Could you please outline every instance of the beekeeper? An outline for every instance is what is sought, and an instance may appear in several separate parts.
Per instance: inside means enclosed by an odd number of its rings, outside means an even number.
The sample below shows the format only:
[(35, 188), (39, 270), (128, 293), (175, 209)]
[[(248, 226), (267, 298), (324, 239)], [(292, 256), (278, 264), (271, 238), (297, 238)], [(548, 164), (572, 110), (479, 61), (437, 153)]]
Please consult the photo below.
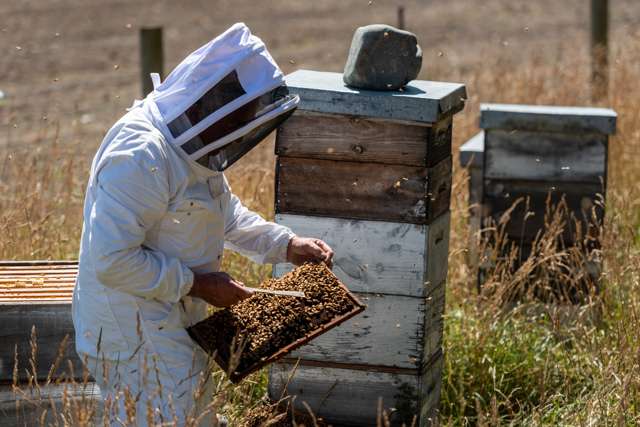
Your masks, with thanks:
[(115, 425), (123, 422), (138, 426), (166, 422), (183, 425), (196, 415), (203, 426), (216, 423), (207, 406), (212, 399), (207, 356), (190, 338), (185, 328), (207, 317), (208, 306), (226, 307), (252, 295), (252, 290), (219, 269), (224, 247), (241, 253), (260, 263), (319, 261), (331, 262), (333, 251), (321, 240), (295, 236), (290, 229), (267, 221), (245, 208), (230, 188), (222, 172), (259, 143), (294, 112), (300, 98), (288, 94), (283, 75), (263, 44), (244, 24), (237, 24), (184, 59), (161, 84), (155, 74), (153, 91), (142, 101), (137, 102), (107, 133), (93, 161), (84, 206), (84, 221), (79, 259), (79, 272), (73, 299), (73, 317), (76, 334), (76, 348), (99, 386)]

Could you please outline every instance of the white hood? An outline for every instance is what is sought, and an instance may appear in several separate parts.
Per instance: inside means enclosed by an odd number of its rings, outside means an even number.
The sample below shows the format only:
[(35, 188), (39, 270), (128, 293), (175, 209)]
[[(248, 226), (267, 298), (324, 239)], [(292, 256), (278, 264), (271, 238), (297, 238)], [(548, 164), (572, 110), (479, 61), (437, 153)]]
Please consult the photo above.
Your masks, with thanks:
[[(284, 76), (260, 39), (252, 34), (246, 24), (238, 23), (185, 58), (160, 85), (159, 75), (152, 75), (155, 90), (147, 96), (146, 102), (155, 124), (173, 146), (181, 148), (195, 162), (212, 152), (225, 147), (252, 133), (258, 133), (262, 139), (294, 110), (300, 99), (296, 96), (282, 96), (277, 100), (268, 101), (270, 105), (265, 106), (263, 101), (259, 112), (250, 120), (239, 124), (231, 131), (212, 140), (198, 140), (203, 133), (233, 113), (260, 97), (267, 96), (284, 86)], [(239, 94), (218, 107), (196, 122), (186, 119), (186, 112), (220, 84), (224, 84), (229, 78), (233, 78)], [(177, 133), (175, 125), (178, 121), (181, 129)], [(260, 141), (254, 141), (247, 151)], [(245, 142), (239, 141), (244, 145), (250, 145)], [(197, 144), (192, 143), (197, 138)]]

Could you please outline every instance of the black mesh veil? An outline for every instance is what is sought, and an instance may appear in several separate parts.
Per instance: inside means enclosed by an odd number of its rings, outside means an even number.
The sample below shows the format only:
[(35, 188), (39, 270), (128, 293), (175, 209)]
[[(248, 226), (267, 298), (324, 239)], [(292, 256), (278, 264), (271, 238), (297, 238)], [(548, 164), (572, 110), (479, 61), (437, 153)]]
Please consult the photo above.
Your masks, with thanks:
[[(280, 114), (281, 107), (293, 99), (285, 86), (281, 86), (240, 106), (209, 126), (201, 132), (179, 146), (192, 158), (199, 152), (207, 153), (194, 159), (199, 163), (213, 170), (222, 171), (229, 167), (263, 140), (285, 120), (291, 115), (295, 108), (287, 109)], [(169, 129), (176, 139), (207, 117), (226, 105), (243, 96), (245, 92), (234, 70), (207, 92), (182, 114), (168, 124)], [(217, 148), (208, 151), (206, 147), (219, 144), (233, 133), (239, 133), (238, 137)]]

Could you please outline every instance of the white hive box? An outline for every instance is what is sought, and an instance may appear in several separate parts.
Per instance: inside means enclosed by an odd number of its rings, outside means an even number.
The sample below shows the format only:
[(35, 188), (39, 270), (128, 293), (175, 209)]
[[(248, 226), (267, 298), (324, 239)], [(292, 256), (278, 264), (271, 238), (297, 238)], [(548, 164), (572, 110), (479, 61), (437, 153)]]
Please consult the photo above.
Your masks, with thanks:
[[(609, 136), (615, 133), (617, 115), (612, 109), (496, 104), (482, 104), (481, 109), (480, 126), (483, 130), (460, 148), (460, 161), (462, 166), (469, 167), (469, 195), (471, 226), (474, 232), (496, 223), (503, 213), (519, 199), (529, 200), (527, 211), (523, 202), (514, 210), (506, 227), (506, 237), (518, 244), (525, 259), (538, 232), (544, 230), (544, 221), (548, 195), (553, 206), (564, 197), (567, 203), (568, 213), (578, 220), (584, 234), (597, 229), (603, 224), (604, 208), (598, 202), (605, 199), (607, 182), (607, 159)], [(568, 217), (562, 244), (568, 246), (576, 244), (576, 225)], [(591, 245), (594, 249), (599, 244), (595, 241)], [(594, 209), (595, 221), (590, 209)]]
[[(418, 416), (422, 425), (431, 425), (438, 407), (443, 356), (441, 348), (450, 217), (452, 117), (463, 108), (466, 93), (461, 84), (420, 81), (411, 82), (403, 91), (382, 92), (350, 89), (344, 85), (341, 74), (300, 70), (286, 77), (290, 92), (300, 94), (301, 102), (295, 114), (279, 128), (276, 140), (276, 222), (291, 227), (296, 234), (321, 238), (335, 249), (334, 274), (368, 306), (364, 312), (302, 347), (288, 358), (274, 365), (270, 372), (269, 394), (276, 399), (285, 391), (297, 396), (296, 405), (307, 402), (315, 413), (335, 425), (375, 425), (379, 397), (395, 424)], [(274, 275), (279, 276), (292, 269), (289, 264), (275, 266)], [(299, 358), (299, 364), (292, 378), (287, 378)]]

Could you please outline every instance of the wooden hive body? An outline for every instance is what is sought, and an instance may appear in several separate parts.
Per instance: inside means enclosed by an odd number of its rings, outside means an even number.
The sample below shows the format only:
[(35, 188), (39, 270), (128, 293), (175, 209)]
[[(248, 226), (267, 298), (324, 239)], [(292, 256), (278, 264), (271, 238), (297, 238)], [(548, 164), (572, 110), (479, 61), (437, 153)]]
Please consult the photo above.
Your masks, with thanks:
[(3, 344), (0, 348), (0, 381), (7, 382), (12, 381), (16, 349), (18, 357), (18, 378), (22, 381), (34, 374), (29, 362), (32, 357), (31, 338), (32, 329), (35, 328), (37, 348), (36, 357), (36, 373), (39, 380), (46, 379), (50, 369), (56, 360), (62, 343), (68, 337), (62, 353), (61, 367), (52, 374), (54, 379), (68, 376), (67, 360), (71, 360), (75, 366), (74, 378), (79, 379), (82, 373), (82, 364), (75, 351), (74, 340), (74, 331), (71, 313), (72, 294), (77, 272), (77, 262), (1, 262), (0, 267), (0, 318), (3, 325), (2, 332), (2, 340)]
[[(300, 94), (301, 102), (295, 114), (279, 128), (276, 139), (276, 222), (291, 227), (296, 234), (322, 238), (336, 251), (333, 273), (368, 306), (364, 312), (302, 347), (271, 368), (269, 394), (277, 400), (284, 392), (297, 396), (296, 404), (308, 403), (316, 414), (335, 425), (374, 425), (380, 397), (386, 410), (397, 409), (391, 418), (397, 423), (417, 415), (421, 425), (430, 425), (438, 405), (443, 354), (441, 349), (450, 217), (452, 116), (463, 108), (466, 93), (462, 84), (414, 81), (403, 92), (383, 92), (352, 90), (344, 85), (341, 74), (301, 70), (286, 77), (290, 92)], [(279, 276), (292, 269), (291, 265), (281, 264), (274, 267), (274, 275)], [(293, 378), (288, 377), (299, 359)]]
[[(46, 425), (61, 423), (62, 410), (81, 405), (90, 405), (98, 410), (97, 420), (101, 409), (99, 391), (93, 382), (84, 383), (82, 362), (76, 352), (71, 307), (72, 295), (77, 273), (77, 262), (67, 261), (28, 261), (12, 262), (0, 262), (0, 319), (1, 327), (0, 367), (0, 426), (39, 425), (43, 412), (47, 413), (45, 420)], [(36, 348), (32, 348), (32, 330), (35, 334)], [(19, 363), (14, 378), (14, 369), (16, 356)], [(74, 366), (72, 372), (68, 362)], [(18, 392), (14, 390), (14, 379)]]
[(545, 229), (545, 215), (548, 200), (554, 207), (563, 198), (568, 208), (567, 223), (561, 236), (563, 246), (576, 245), (576, 237), (593, 231), (601, 225), (604, 214), (603, 202), (606, 194), (608, 138), (616, 129), (616, 113), (611, 109), (485, 104), (481, 106), (480, 127), (484, 130), (461, 147), (460, 154), (461, 165), (470, 167), (469, 195), (471, 226), (474, 232), (497, 223), (502, 215), (519, 199), (524, 200), (513, 211), (505, 229), (508, 238), (519, 245), (525, 259), (536, 236)]

